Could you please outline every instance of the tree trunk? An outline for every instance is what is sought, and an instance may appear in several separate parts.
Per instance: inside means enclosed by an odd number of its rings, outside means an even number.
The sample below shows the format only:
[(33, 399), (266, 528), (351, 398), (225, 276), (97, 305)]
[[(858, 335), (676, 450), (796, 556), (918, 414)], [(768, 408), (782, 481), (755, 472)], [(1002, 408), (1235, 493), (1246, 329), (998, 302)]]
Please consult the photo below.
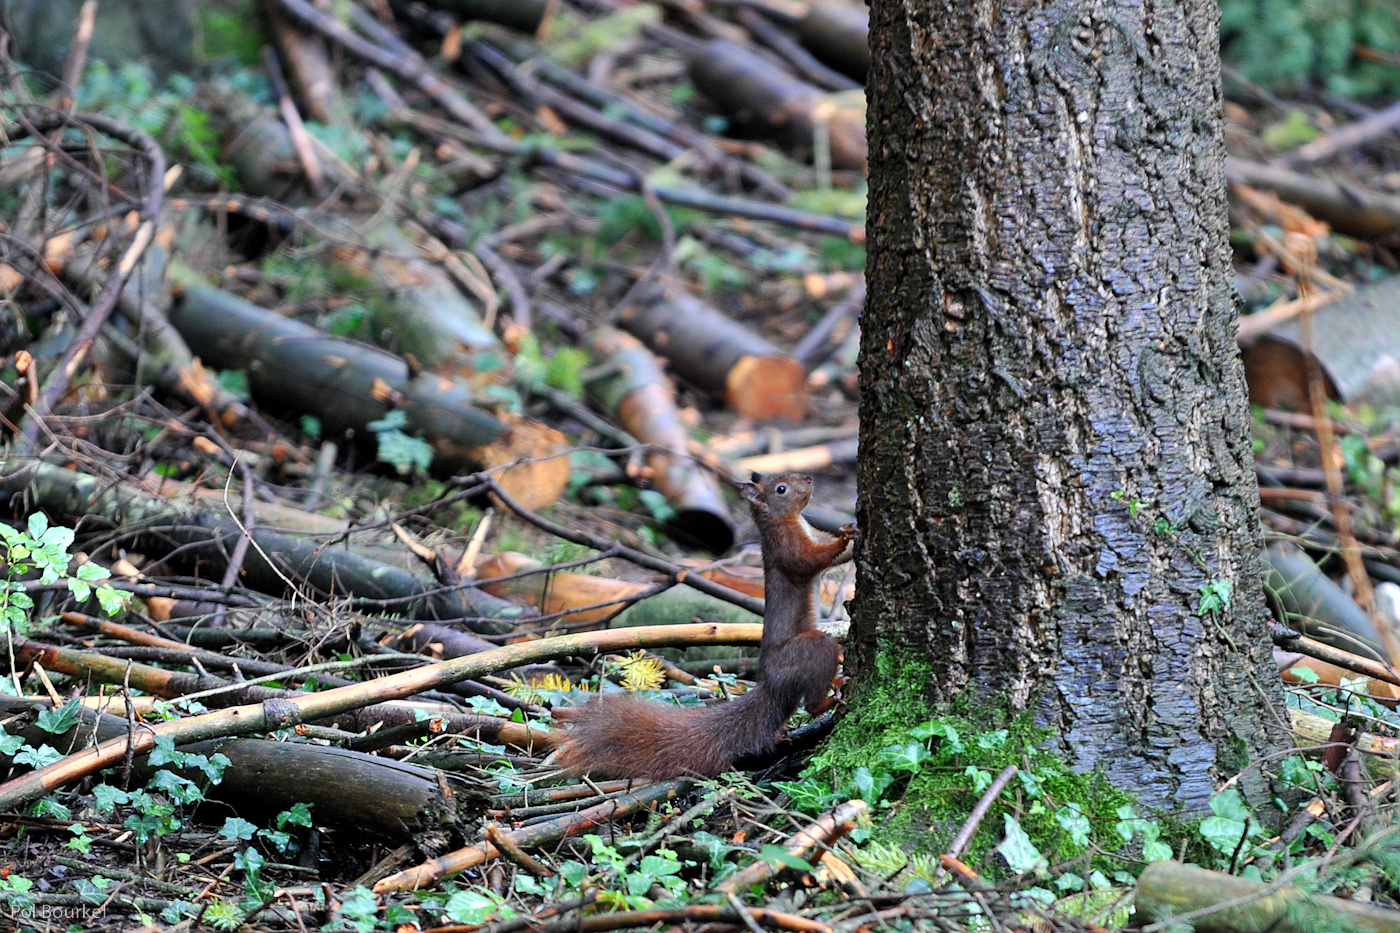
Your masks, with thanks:
[[(1283, 741), (1269, 707), (1283, 697), (1271, 660), (1259, 568), (1261, 535), (1227, 239), (1217, 5), (1211, 0), (1161, 4), (970, 0), (956, 5), (873, 0), (871, 14), (869, 295), (862, 326), (861, 567), (850, 660), (870, 680), (916, 674), (934, 703), (970, 694), (1036, 714), (1075, 769), (1102, 768), (1112, 784), (1158, 806), (1200, 804), (1222, 778)], [(1201, 613), (1202, 587), (1229, 585), (1228, 606)], [(1242, 787), (1254, 801), (1265, 800), (1259, 769), (1251, 769)]]

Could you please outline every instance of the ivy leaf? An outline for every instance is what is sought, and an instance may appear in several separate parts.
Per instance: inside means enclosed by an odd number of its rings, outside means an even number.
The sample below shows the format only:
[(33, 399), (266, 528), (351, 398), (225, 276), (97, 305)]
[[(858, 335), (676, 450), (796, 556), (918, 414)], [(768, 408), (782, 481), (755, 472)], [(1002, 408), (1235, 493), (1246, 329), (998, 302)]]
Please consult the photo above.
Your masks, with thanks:
[(60, 751), (44, 743), (37, 748), (25, 745), (14, 756), (14, 761), (19, 764), (28, 764), (37, 769), (61, 760), (64, 756)]
[(238, 817), (227, 817), (218, 834), (226, 839), (247, 841), (253, 838), (258, 828), (255, 824)]
[(1090, 835), (1090, 824), (1078, 804), (1070, 802), (1056, 810), (1055, 817), (1057, 822), (1070, 836), (1073, 843), (1082, 848), (1088, 846)]
[(0, 730), (0, 755), (7, 756), (12, 756), (16, 754), (24, 744), (23, 737), (6, 733)]
[(1043, 867), (1048, 863), (1013, 816), (1009, 814), (1004, 814), (1005, 830), (1005, 839), (995, 848), (1013, 872), (1020, 874)]
[(815, 870), (811, 864), (780, 846), (765, 843), (760, 852), (760, 857), (765, 860), (777, 863), (791, 869), (810, 873)]
[(934, 756), (919, 742), (912, 742), (902, 746), (892, 746), (882, 749), (879, 754), (882, 761), (886, 763), (895, 771), (917, 772), (923, 762), (930, 759)]
[(976, 739), (977, 748), (989, 750), (1004, 747), (1009, 735), (1009, 731), (1004, 729), (979, 734)]
[(44, 709), (38, 713), (36, 724), (42, 729), (50, 734), (61, 735), (73, 728), (80, 720), (81, 704), (76, 700), (72, 700), (57, 709)]
[(946, 722), (935, 720), (914, 727), (911, 731), (912, 738), (923, 740), (933, 737), (941, 737), (943, 740), (940, 751), (947, 755), (958, 755), (964, 751), (964, 746), (955, 727)]
[(95, 799), (95, 808), (100, 812), (111, 812), (118, 804), (125, 804), (130, 802), (131, 796), (125, 791), (117, 787), (106, 784), (99, 784), (92, 788)]
[[(445, 917), (453, 923), (466, 924), (481, 924), (503, 910), (502, 906), (485, 892), (469, 889), (456, 892), (448, 900), (443, 910)], [(504, 915), (513, 916), (514, 911), (510, 911)]]
[(974, 765), (970, 765), (964, 770), (964, 774), (972, 780), (972, 788), (974, 793), (980, 794), (984, 791), (991, 785), (993, 778), (989, 771), (978, 768)]

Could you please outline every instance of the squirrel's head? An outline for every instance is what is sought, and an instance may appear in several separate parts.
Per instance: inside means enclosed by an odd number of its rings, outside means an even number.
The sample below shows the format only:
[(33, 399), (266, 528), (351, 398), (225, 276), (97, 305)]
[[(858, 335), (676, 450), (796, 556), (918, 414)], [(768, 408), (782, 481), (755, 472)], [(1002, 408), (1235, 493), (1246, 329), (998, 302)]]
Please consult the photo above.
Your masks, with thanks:
[(740, 491), (752, 506), (766, 508), (771, 511), (783, 513), (801, 510), (809, 501), (814, 483), (812, 476), (795, 473), (783, 473), (767, 476), (754, 472), (749, 483), (739, 483)]

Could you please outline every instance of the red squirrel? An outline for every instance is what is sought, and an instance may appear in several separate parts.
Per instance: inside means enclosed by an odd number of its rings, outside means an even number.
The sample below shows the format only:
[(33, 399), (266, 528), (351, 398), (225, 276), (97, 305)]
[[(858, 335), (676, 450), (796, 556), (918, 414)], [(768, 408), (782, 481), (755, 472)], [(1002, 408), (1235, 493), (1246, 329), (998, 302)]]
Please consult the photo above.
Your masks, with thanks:
[(737, 699), (688, 710), (622, 695), (601, 695), (584, 704), (570, 721), (568, 741), (559, 752), (558, 763), (568, 771), (624, 778), (661, 778), (685, 775), (715, 776), (729, 769), (740, 755), (768, 752), (775, 746), (779, 730), (800, 704), (815, 714), (822, 706), (837, 672), (841, 651), (835, 639), (815, 629), (817, 592), (822, 571), (845, 558), (855, 531), (848, 525), (834, 538), (815, 532), (801, 516), (813, 489), (812, 477), (792, 472), (763, 477), (754, 472), (751, 483), (739, 484), (759, 531), (763, 555), (765, 590), (764, 624), (755, 686)]

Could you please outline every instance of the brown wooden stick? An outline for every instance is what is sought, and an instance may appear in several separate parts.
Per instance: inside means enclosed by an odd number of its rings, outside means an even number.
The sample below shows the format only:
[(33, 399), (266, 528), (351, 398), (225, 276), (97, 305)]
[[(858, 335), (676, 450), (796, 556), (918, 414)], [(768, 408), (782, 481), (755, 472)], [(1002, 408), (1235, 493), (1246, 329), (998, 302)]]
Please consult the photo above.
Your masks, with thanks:
[(1385, 665), (1330, 646), (1305, 636), (1287, 637), (1275, 636), (1275, 643), (1285, 650), (1292, 651), (1333, 664), (1344, 669), (1387, 683), (1400, 686), (1400, 675)]
[(992, 805), (1019, 770), (1016, 765), (1008, 765), (998, 775), (984, 793), (959, 831), (948, 845), (945, 856), (952, 859), (958, 859)]
[(166, 722), (68, 756), (55, 763), (0, 784), (0, 811), (22, 807), (66, 783), (118, 762), (129, 752), (140, 754), (152, 750), (158, 737), (172, 738), (177, 744), (209, 738), (250, 734), (295, 726), (299, 722), (322, 718), (373, 703), (404, 697), (506, 668), (571, 656), (663, 646), (760, 643), (762, 626), (693, 624), (643, 627), (571, 635), (508, 646), (399, 673), (366, 683), (300, 696), (281, 698)]
[[(509, 843), (521, 848), (538, 846), (593, 829), (611, 820), (671, 799), (689, 790), (693, 782), (682, 779), (643, 785), (631, 793), (612, 798), (594, 806), (559, 819), (501, 834)], [(372, 889), (377, 894), (398, 891), (417, 890), (500, 856), (502, 851), (489, 841), (457, 850), (381, 879)]]
[(1352, 185), (1312, 178), (1290, 170), (1229, 157), (1226, 166), (1227, 180), (1232, 184), (1244, 184), (1273, 191), (1286, 201), (1304, 208), (1311, 215), (1326, 222), (1337, 231), (1354, 236), (1372, 238), (1388, 235), (1400, 227), (1400, 197)]
[[(818, 849), (827, 849), (855, 826), (857, 820), (869, 812), (869, 807), (863, 800), (853, 799), (843, 803), (791, 837), (785, 847), (789, 854), (798, 858), (807, 858), (810, 853)], [(782, 867), (767, 859), (762, 858), (723, 882), (715, 888), (720, 893), (736, 893), (748, 890), (752, 885), (761, 883)]]

